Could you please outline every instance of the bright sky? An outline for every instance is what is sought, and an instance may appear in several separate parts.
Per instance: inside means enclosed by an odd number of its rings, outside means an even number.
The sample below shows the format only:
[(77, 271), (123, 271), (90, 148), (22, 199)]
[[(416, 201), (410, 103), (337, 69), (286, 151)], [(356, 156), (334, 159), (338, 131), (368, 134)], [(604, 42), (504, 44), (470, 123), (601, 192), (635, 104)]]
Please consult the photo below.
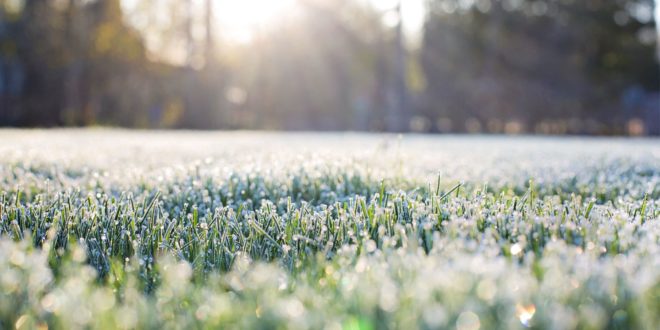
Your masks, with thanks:
[[(408, 33), (416, 34), (420, 31), (423, 25), (425, 12), (424, 0), (400, 0), (402, 8), (402, 17), (405, 28)], [(399, 0), (368, 0), (376, 8), (384, 12), (396, 6)]]
[[(297, 13), (297, 0), (213, 0), (214, 6), (213, 10), (214, 22), (218, 35), (227, 40), (239, 43), (249, 43), (256, 32), (268, 29), (269, 25), (289, 19)], [(136, 27), (146, 32), (147, 49), (152, 50), (154, 56), (163, 57), (174, 63), (184, 63), (187, 57), (187, 49), (184, 40), (173, 41), (179, 44), (172, 44), (173, 40), (164, 40), (159, 37), (163, 34), (147, 32), (155, 26), (162, 28), (172, 26), (170, 13), (189, 9), (178, 0), (146, 2), (139, 0), (121, 0), (129, 21)], [(413, 45), (418, 43), (425, 13), (424, 0), (354, 0), (367, 2), (383, 14), (383, 23), (394, 26), (398, 21), (398, 17), (394, 11), (397, 4), (401, 1), (402, 16), (404, 28), (409, 42)], [(206, 0), (191, 0), (194, 22), (192, 28), (194, 38), (203, 38), (205, 33), (203, 23)], [(145, 10), (150, 13), (144, 16)]]
[[(269, 24), (295, 14), (296, 8), (296, 0), (214, 0), (214, 9), (215, 23), (222, 35), (239, 42), (249, 42), (256, 29), (266, 29)], [(423, 23), (424, 15), (424, 0), (401, 0), (402, 6), (402, 17), (405, 29), (409, 36), (413, 37), (419, 34)], [(397, 20), (392, 11), (400, 0), (355, 0), (356, 1), (366, 1), (383, 13), (384, 23), (393, 23)], [(124, 7), (130, 11), (140, 5), (141, 0), (122, 0)], [(161, 1), (154, 4), (156, 12), (165, 12), (166, 1)], [(203, 8), (205, 0), (192, 0), (194, 7)], [(166, 20), (165, 14), (155, 13), (156, 17)], [(133, 21), (141, 19), (133, 17)]]
[[(296, 0), (217, 0), (215, 8), (217, 22), (224, 34), (240, 42), (248, 42), (255, 29), (267, 28), (268, 24), (281, 19), (286, 19), (288, 15), (295, 15), (296, 7)], [(423, 23), (424, 15), (424, 0), (402, 0), (402, 16), (407, 33), (411, 36), (418, 35)], [(392, 22), (392, 10), (397, 4), (399, 0), (355, 0), (359, 1), (367, 1), (377, 9), (384, 13), (384, 22)]]
[(660, 40), (660, 0), (656, 0), (655, 3), (655, 14), (656, 30)]
[(295, 0), (216, 0), (214, 9), (216, 20), (216, 24), (221, 31), (219, 32), (224, 36), (239, 42), (249, 42), (256, 29), (267, 29), (268, 25), (280, 20), (286, 19), (295, 12)]

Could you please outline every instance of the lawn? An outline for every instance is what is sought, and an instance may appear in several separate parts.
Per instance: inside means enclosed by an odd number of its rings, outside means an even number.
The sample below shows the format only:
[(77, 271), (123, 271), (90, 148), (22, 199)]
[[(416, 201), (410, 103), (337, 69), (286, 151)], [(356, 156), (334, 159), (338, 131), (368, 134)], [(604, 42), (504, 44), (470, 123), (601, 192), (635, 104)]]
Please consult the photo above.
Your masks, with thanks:
[(281, 133), (150, 132), (99, 130), (0, 130), (0, 329), (219, 328), (338, 329), (511, 329), (527, 327), (541, 329), (656, 329), (660, 318), (660, 140), (579, 138), (458, 136)]

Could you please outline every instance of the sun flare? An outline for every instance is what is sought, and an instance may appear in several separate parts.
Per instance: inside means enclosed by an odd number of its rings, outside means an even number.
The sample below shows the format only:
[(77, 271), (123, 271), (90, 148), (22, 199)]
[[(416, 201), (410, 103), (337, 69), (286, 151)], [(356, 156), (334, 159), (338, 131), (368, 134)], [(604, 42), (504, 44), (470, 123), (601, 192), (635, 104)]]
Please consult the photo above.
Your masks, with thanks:
[(234, 41), (245, 43), (250, 42), (258, 31), (269, 28), (269, 26), (289, 17), (295, 10), (295, 0), (222, 0), (215, 2), (215, 16), (218, 26), (228, 38)]

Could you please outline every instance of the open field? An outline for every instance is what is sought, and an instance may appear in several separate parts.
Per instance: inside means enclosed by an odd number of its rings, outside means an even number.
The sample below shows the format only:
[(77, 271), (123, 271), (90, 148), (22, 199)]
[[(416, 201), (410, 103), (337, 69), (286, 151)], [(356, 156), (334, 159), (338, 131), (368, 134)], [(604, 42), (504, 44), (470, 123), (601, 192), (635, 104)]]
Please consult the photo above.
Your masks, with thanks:
[(514, 137), (442, 137), (341, 134), (213, 133), (92, 130), (24, 131), (0, 131), (0, 329), (27, 328), (81, 329), (86, 328), (216, 328), (371, 329), (402, 328), (512, 329), (527, 327), (542, 329), (655, 329), (660, 321), (660, 140)]

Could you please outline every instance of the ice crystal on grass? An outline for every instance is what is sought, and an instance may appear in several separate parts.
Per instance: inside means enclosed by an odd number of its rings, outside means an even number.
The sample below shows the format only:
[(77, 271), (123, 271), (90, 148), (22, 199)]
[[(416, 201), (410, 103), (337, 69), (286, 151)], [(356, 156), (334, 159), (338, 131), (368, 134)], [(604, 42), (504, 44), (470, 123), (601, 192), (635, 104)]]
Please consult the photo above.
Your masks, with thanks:
[(538, 139), (431, 137), (407, 136), (388, 144), (389, 136), (346, 134), (329, 135), (252, 133), (153, 133), (96, 130), (92, 131), (0, 131), (0, 317), (0, 328), (295, 328), (458, 328), (462, 329), (561, 328), (651, 328), (660, 323), (660, 146), (653, 140)]

